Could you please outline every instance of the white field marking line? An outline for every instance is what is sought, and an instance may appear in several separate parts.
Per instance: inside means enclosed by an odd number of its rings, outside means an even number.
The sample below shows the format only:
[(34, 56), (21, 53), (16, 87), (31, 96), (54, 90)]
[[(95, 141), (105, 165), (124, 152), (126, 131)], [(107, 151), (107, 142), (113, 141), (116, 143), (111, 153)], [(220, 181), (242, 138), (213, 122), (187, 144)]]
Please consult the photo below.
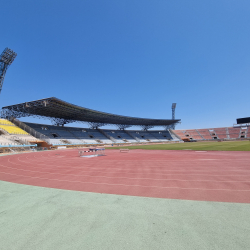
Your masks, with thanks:
[(30, 164), (33, 160), (34, 162), (34, 157), (36, 161), (36, 159), (40, 159), (39, 161), (41, 162), (43, 159), (41, 161), (41, 155), (39, 155), (39, 158), (35, 156), (38, 156), (34, 154), (32, 156), (32, 158), (31, 158), (27, 156), (21, 155), (18, 157), (18, 161), (20, 161), (20, 157), (23, 157), (21, 158), (25, 157), (29, 162)]
[[(46, 167), (50, 165), (52, 166), (50, 167), (55, 167), (57, 166), (54, 166), (58, 164), (51, 165), (54, 164), (50, 162), (52, 161), (47, 161), (51, 164), (41, 163), (40, 161), (38, 162), (39, 161), (30, 162), (28, 158), (27, 161), (28, 159), (28, 162), (21, 160), (20, 160), (19, 156), (17, 160), (19, 162), (21, 162), (25, 164), (34, 164), (40, 166), (45, 165)], [(9, 162), (13, 164), (19, 165), (21, 165), (10, 161), (10, 159), (8, 159)], [(70, 164), (72, 164), (72, 161), (69, 161)]]
[[(39, 155), (35, 154), (34, 153), (33, 157), (35, 160), (38, 159), (45, 158), (41, 160), (48, 160), (48, 158), (53, 158), (51, 157), (56, 158), (58, 157), (53, 157), (56, 152), (52, 151), (54, 152), (49, 152), (45, 151), (47, 152), (44, 151), (43, 153)], [(60, 154), (60, 151), (59, 152)]]
[[(42, 157), (43, 159), (44, 157), (47, 162), (49, 159), (51, 163), (51, 160), (54, 160), (54, 162), (57, 162), (57, 157), (52, 157), (51, 155), (47, 155), (50, 157), (46, 157), (43, 155), (39, 155), (39, 156), (36, 154), (32, 154), (34, 155), (19, 155), (20, 157), (24, 156), (25, 158), (30, 160), (33, 161), (34, 160)], [(196, 159), (194, 160), (190, 159), (189, 161), (206, 160), (219, 160), (217, 159)], [(151, 160), (154, 161), (155, 161), (159, 163), (160, 162), (166, 163), (166, 160), (162, 160), (160, 161), (156, 159)], [(167, 160), (167, 162), (171, 162), (182, 161), (182, 160)], [(244, 159), (237, 159), (237, 163), (239, 160), (243, 161), (247, 161)], [(134, 160), (130, 160), (125, 162), (130, 162), (130, 161), (134, 162)], [(72, 161), (72, 158), (68, 158), (68, 160)], [(31, 160), (30, 158), (30, 156), (34, 156), (32, 157), (33, 159)], [(118, 161), (116, 160), (109, 160), (112, 161)], [(144, 162), (144, 160), (143, 160), (139, 162)], [(230, 161), (233, 159), (229, 159)], [(183, 160), (184, 161), (186, 162), (186, 160)], [(66, 157), (65, 161), (67, 159)], [(79, 160), (78, 158), (77, 161)], [(75, 159), (74, 157), (73, 159)]]
[[(191, 171), (195, 172), (200, 171), (206, 172), (207, 171), (202, 170), (184, 170), (186, 171), (182, 170), (164, 170), (163, 168), (163, 171), (174, 171), (172, 172), (179, 171), (183, 171), (185, 175), (187, 173), (185, 172), (189, 172)], [(10, 162), (8, 158), (8, 161), (12, 164), (20, 166), (24, 167), (23, 166), (23, 165), (17, 163), (11, 162)], [(120, 172), (114, 171), (116, 172), (111, 172), (109, 171), (108, 173), (128, 173), (126, 172)], [(98, 172), (106, 173), (108, 172), (106, 171), (95, 171)], [(152, 173), (155, 174), (162, 174), (162, 172), (155, 172), (157, 173)], [(249, 171), (247, 170), (233, 170), (236, 171)], [(88, 171), (80, 170), (82, 171), (80, 172), (90, 172)], [(210, 175), (213, 176), (223, 176), (221, 175)], [(230, 170), (227, 169), (222, 172), (228, 171)], [(45, 166), (48, 168), (50, 168), (47, 165)], [(51, 166), (54, 168), (55, 168), (55, 166)], [(93, 169), (93, 167), (91, 168), (90, 166), (89, 168)], [(212, 171), (208, 171), (207, 172), (211, 172)], [(64, 166), (67, 167), (69, 166)], [(123, 170), (122, 167), (121, 169)], [(78, 167), (77, 169), (79, 169)], [(98, 167), (97, 169), (99, 169)], [(106, 170), (108, 170), (107, 168)], [(115, 170), (117, 170), (116, 168)], [(231, 169), (230, 171), (232, 171)]]
[[(30, 162), (28, 163), (24, 161), (21, 161), (19, 158), (18, 161), (19, 163), (15, 162), (10, 162), (10, 160), (8, 160), (10, 163), (16, 165), (21, 166), (23, 167), (24, 163), (26, 165), (30, 165), (32, 164), (37, 165), (33, 168), (38, 168), (36, 167), (40, 166), (40, 169), (42, 165), (46, 167), (47, 168), (51, 168), (49, 169), (53, 168), (56, 169), (69, 168), (70, 166), (70, 169), (82, 169), (82, 167), (71, 167), (70, 165), (60, 166), (56, 165), (58, 164), (51, 165), (53, 164), (41, 164), (36, 162), (34, 163), (30, 163)], [(110, 169), (111, 168), (106, 168), (106, 170)], [(89, 168), (91, 169), (92, 167), (90, 166)], [(21, 163), (19, 162), (23, 163), (23, 164), (19, 164)], [(72, 164), (72, 162), (69, 163)]]
[[(158, 174), (166, 176), (172, 175), (185, 175), (181, 174), (173, 174), (155, 173), (142, 173), (136, 172), (138, 173), (124, 172), (113, 172), (97, 171), (93, 171), (95, 172), (91, 172), (94, 174), (99, 172), (100, 173), (110, 174), (108, 173), (129, 174), (131, 175), (136, 174), (147, 174), (154, 175), (154, 174), (158, 175)], [(185, 174), (186, 175), (191, 176), (197, 176), (195, 175), (203, 176), (207, 176), (226, 177), (243, 176), (247, 177), (249, 175), (216, 175), (198, 174), (191, 174), (185, 173)], [(3, 166), (5, 168), (10, 168), (14, 170), (28, 171), (33, 172), (39, 172), (41, 171), (39, 171), (29, 170), (21, 168), (15, 168), (8, 166), (0, 164), (0, 166)], [(46, 173), (57, 174), (61, 174), (57, 172), (42, 172), (40, 173)], [(104, 177), (107, 175), (101, 175), (97, 176), (95, 177)], [(90, 172), (86, 170), (87, 171), (82, 171), (81, 170), (80, 175), (82, 172)], [(18, 165), (22, 166), (24, 165), (16, 164), (14, 165)], [(48, 168), (48, 170), (50, 169), (52, 168)], [(79, 174), (77, 175), (78, 177), (79, 175)], [(69, 174), (64, 174), (67, 175)], [(87, 175), (82, 175), (85, 176)], [(91, 174), (90, 176), (92, 176)]]
[[(53, 155), (51, 155), (48, 153), (45, 155), (49, 156), (50, 160), (53, 157), (53, 159), (54, 159), (54, 162), (57, 162), (56, 158), (58, 157), (54, 157), (52, 156), (55, 156)], [(172, 161), (173, 162), (178, 162), (185, 161), (186, 163), (186, 160), (168, 160), (168, 162)], [(33, 158), (38, 159), (38, 155), (36, 154), (32, 154)], [(205, 160), (203, 159), (195, 159), (193, 160), (188, 160), (190, 161)], [(43, 154), (39, 155), (39, 157), (41, 157), (45, 158), (46, 156)], [(30, 160), (30, 158), (27, 158), (31, 155), (25, 155), (25, 157), (25, 158)], [(238, 159), (237, 162), (239, 162), (239, 160), (243, 161), (247, 161), (244, 159)], [(153, 161), (157, 161), (158, 163), (161, 161), (153, 159), (155, 160), (151, 160)], [(48, 161), (43, 161), (45, 165), (45, 162), (48, 162), (49, 159), (45, 159)], [(225, 160), (231, 161), (233, 159), (227, 159)], [(72, 162), (72, 159), (69, 159), (69, 162)], [(164, 163), (166, 163), (166, 161), (160, 160)], [(126, 162), (133, 161), (134, 163), (134, 160), (130, 160)], [(215, 159), (216, 161), (221, 160), (219, 159)], [(118, 161), (116, 160), (109, 160), (112, 161)], [(18, 155), (20, 156), (24, 156), (24, 155)], [(225, 161), (224, 159), (220, 159), (224, 161)], [(41, 164), (41, 159), (40, 162)], [(211, 160), (210, 158), (209, 160)], [(50, 161), (51, 163), (51, 160)]]
[[(47, 156), (46, 160), (44, 159), (40, 160), (42, 159), (37, 157), (35, 159), (31, 159), (27, 157), (25, 157), (28, 162), (29, 160), (29, 163), (33, 163), (37, 164), (38, 160), (40, 162), (38, 163), (45, 165), (46, 163), (46, 162), (50, 161), (51, 163), (50, 157), (48, 158)], [(24, 161), (23, 161), (19, 158), (17, 159), (22, 162), (25, 162), (26, 164), (25, 158)]]
[[(117, 172), (103, 171), (96, 171), (94, 172), (105, 173), (109, 173), (128, 174), (126, 173), (131, 174), (141, 174), (141, 173), (136, 172), (138, 173), (124, 172), (119, 172), (115, 171)], [(222, 177), (227, 176), (247, 176), (249, 175), (208, 175), (210, 176), (218, 176)], [(12, 168), (13, 169), (21, 170), (26, 171), (31, 171), (29, 170), (25, 170), (22, 168)], [(155, 173), (150, 173), (152, 174), (156, 174), (167, 175), (169, 174), (160, 173), (162, 172), (159, 172)], [(187, 174), (189, 175), (200, 175), (209, 176), (205, 174)], [(11, 163), (18, 166), (22, 166), (23, 167), (23, 165), (16, 163)], [(86, 170), (87, 171), (82, 170), (79, 174), (80, 175), (84, 172), (90, 172)], [(171, 174), (174, 175), (184, 175), (182, 174), (188, 175), (186, 174), (188, 173), (185, 173), (181, 174)], [(2, 166), (6, 167), (5, 165), (0, 164)], [(58, 174), (56, 173), (50, 173), (53, 174)], [(7, 168), (11, 168), (12, 167), (8, 167), (8, 165)], [(171, 171), (176, 171), (177, 170), (173, 170)], [(55, 166), (52, 167), (55, 168)], [(51, 169), (50, 167), (49, 169)], [(168, 170), (170, 171), (172, 170)], [(193, 169), (192, 171), (194, 171)], [(37, 172), (39, 172), (38, 170)], [(210, 170), (209, 172), (211, 172)], [(43, 173), (42, 171), (41, 173)], [(144, 174), (143, 172), (142, 175), (143, 174)]]
[[(53, 157), (52, 159), (51, 155), (48, 159), (47, 157), (46, 160), (43, 160), (42, 163), (44, 166), (46, 163), (47, 162), (51, 164), (55, 164), (58, 163), (58, 157)], [(64, 160), (64, 164), (66, 162), (67, 164), (67, 162), (71, 164), (72, 164), (72, 159), (68, 158), (69, 159), (65, 158)], [(29, 163), (33, 163), (31, 162), (37, 163), (37, 160), (38, 158), (30, 160), (27, 156), (26, 159), (29, 160)], [(18, 159), (22, 162), (23, 162), (25, 161), (21, 161), (20, 158)], [(77, 163), (79, 160), (80, 159), (77, 159)], [(41, 164), (41, 161), (40, 162)]]
[[(25, 163), (24, 164), (28, 165), (33, 164), (37, 166), (46, 166), (46, 168), (50, 167), (51, 168), (64, 168), (69, 167), (69, 165), (65, 166), (59, 166), (58, 167), (57, 162), (56, 160), (55, 164), (51, 164), (51, 160), (50, 162), (48, 161), (50, 164), (43, 163), (42, 164), (40, 160), (39, 163), (36, 161), (34, 163), (29, 161), (29, 162), (24, 161), (20, 160), (19, 156), (17, 160), (19, 162)], [(7, 160), (12, 164), (20, 166), (23, 166), (23, 164), (22, 165), (15, 162), (10, 161), (10, 158)], [(73, 168), (80, 169), (83, 167), (72, 167), (70, 166), (71, 170)], [(72, 164), (72, 161), (69, 161), (70, 165)], [(88, 167), (91, 168), (91, 167), (92, 166)], [(29, 160), (28, 158), (27, 160)], [(64, 162), (65, 164), (65, 161)], [(67, 162), (66, 163), (67, 165)]]
[[(235, 159), (233, 158), (228, 159), (228, 157), (225, 159), (206, 159), (208, 158), (202, 159), (204, 158), (200, 159), (189, 159), (188, 161), (194, 161), (196, 162), (198, 160), (207, 160), (224, 161), (230, 161)], [(166, 162), (166, 160), (169, 162), (183, 161), (185, 162), (188, 160), (184, 159), (186, 160), (177, 159), (173, 159), (169, 160), (170, 159), (163, 159), (165, 160), (161, 159), (161, 160), (156, 159), (152, 159), (152, 161), (162, 162)], [(52, 155), (48, 154), (49, 158), (53, 158), (56, 162), (56, 159), (59, 157), (54, 157), (54, 155)], [(242, 158), (238, 159), (237, 158), (237, 162), (242, 161), (246, 161), (246, 159), (240, 159)], [(130, 162), (130, 161), (134, 162), (136, 160), (134, 160), (130, 159), (132, 160), (128, 160), (125, 162)], [(34, 154), (34, 158), (38, 158), (38, 157), (37, 153), (35, 156)], [(148, 162), (148, 160), (142, 160), (140, 161)], [(116, 161), (118, 160), (114, 160), (110, 159), (110, 160), (107, 161)], [(31, 156), (29, 155), (25, 156), (27, 157)], [(69, 159), (70, 160), (72, 160), (73, 157)], [(42, 157), (45, 157), (43, 154)], [(65, 157), (67, 157), (66, 155)], [(70, 155), (69, 157), (71, 157)]]
[[(227, 158), (225, 159), (189, 159), (188, 161), (192, 162), (192, 161), (203, 160), (207, 160), (224, 161), (230, 161), (233, 159), (229, 159)], [(172, 159), (170, 160), (166, 160), (169, 162), (186, 162), (186, 160), (176, 159), (177, 160)], [(46, 158), (46, 156), (44, 154), (38, 155), (40, 156), (33, 154), (32, 157), (38, 159), (36, 158), (41, 157)], [(55, 161), (56, 162), (57, 157), (48, 153), (47, 152), (47, 156), (49, 156), (49, 158), (50, 158), (54, 157), (53, 158)], [(161, 160), (153, 159), (153, 161), (161, 162), (161, 161), (165, 163), (166, 162), (165, 160)], [(237, 161), (247, 161), (244, 159), (237, 159)], [(126, 162), (131, 161), (135, 162), (133, 161), (135, 160), (129, 160)], [(143, 160), (141, 161), (146, 161), (146, 162), (149, 160)], [(26, 158), (30, 156), (26, 155)], [(112, 161), (117, 161), (115, 160), (109, 160)], [(68, 159), (71, 160), (73, 159)], [(67, 157), (66, 155), (65, 157)]]
[[(171, 170), (161, 169), (164, 171), (185, 171), (190, 172), (188, 171), (193, 171), (212, 172), (209, 170), (197, 170), (184, 169), (186, 170), (178, 169)], [(46, 167), (60, 168), (69, 167), (69, 166), (57, 166), (49, 164), (33, 163), (37, 166), (46, 165)], [(244, 170), (232, 168), (236, 170), (224, 169), (222, 170), (224, 171), (250, 171), (250, 170)], [(107, 170), (112, 169), (121, 170), (125, 169), (123, 167), (119, 168), (109, 167), (110, 168), (106, 168), (102, 167)], [(144, 168), (144, 167), (140, 165), (139, 168), (140, 166), (143, 170), (150, 169), (157, 169), (153, 167)], [(10, 162), (10, 161), (9, 157), (8, 160), (9, 162), (13, 164), (22, 166), (22, 165), (12, 162)], [(70, 166), (71, 169), (79, 169), (82, 167), (72, 167)], [(25, 161), (21, 161), (18, 157), (18, 161), (26, 164), (28, 163)], [(89, 167), (85, 167), (88, 168), (95, 169), (99, 169), (101, 168)], [(131, 167), (133, 171), (134, 168), (135, 167)], [(69, 163), (72, 164), (72, 162)], [(129, 170), (131, 170), (130, 168)], [(213, 169), (212, 171), (214, 171)], [(114, 173), (116, 173), (115, 171)], [(30, 162), (29, 163), (30, 165)]]
[[(227, 171), (250, 171), (248, 170), (241, 170), (237, 169), (235, 170), (231, 170), (227, 169)], [(112, 168), (106, 168), (106, 170), (109, 169), (124, 169), (124, 167), (119, 168), (115, 168), (111, 167)], [(27, 164), (26, 162), (20, 160), (19, 156), (21, 156), (20, 154), (18, 157), (18, 159), (19, 161), (24, 163)], [(41, 161), (39, 165), (46, 165), (47, 168), (49, 164), (41, 164)], [(52, 167), (55, 168), (55, 167), (58, 168), (62, 168), (57, 166), (59, 165), (55, 166), (53, 165)], [(203, 170), (190, 170), (193, 171), (202, 171), (206, 172)], [(71, 169), (74, 168), (79, 169), (79, 167), (71, 167)], [(164, 170), (163, 168), (163, 171), (174, 171), (172, 170)], [(28, 155), (25, 155), (25, 158), (27, 159)], [(173, 170), (176, 171), (184, 171), (182, 170)], [(20, 165), (15, 163), (12, 162), (13, 164), (18, 165)], [(145, 169), (145, 167), (141, 166), (139, 167), (143, 167), (144, 171)], [(93, 169), (95, 167), (91, 166), (93, 167), (88, 167), (91, 168)], [(34, 154), (35, 156), (39, 156), (36, 154), (36, 155)], [(8, 157), (8, 160), (10, 163), (9, 159)], [(153, 168), (149, 168), (147, 169), (151, 169)], [(73, 163), (71, 162), (70, 162), (71, 164)], [(65, 167), (67, 166), (62, 166)], [(207, 171), (210, 172), (212, 171)], [(24, 156), (23, 154), (22, 157), (23, 156)], [(97, 169), (99, 169), (98, 167)], [(235, 169), (234, 167), (233, 169)], [(30, 165), (30, 162), (29, 163)]]
[[(36, 165), (34, 168), (38, 166), (45, 165), (46, 165), (46, 168), (50, 168), (50, 167), (59, 169), (61, 168), (65, 168), (69, 167), (68, 165), (60, 166), (56, 165), (58, 164), (53, 165), (49, 164), (43, 164), (35, 162), (34, 165)], [(199, 170), (195, 169), (196, 170), (184, 169), (177, 169), (167, 170), (161, 167), (162, 171), (183, 171), (184, 173), (192, 171), (195, 171), (211, 172), (211, 168), (209, 171), (202, 170), (204, 169)], [(124, 170), (124, 168), (122, 167), (118, 168), (111, 167), (107, 168), (103, 168), (103, 169), (108, 170)], [(100, 169), (100, 167), (93, 167), (94, 164), (91, 164), (91, 166), (86, 166), (85, 168), (93, 170), (94, 169)], [(219, 171), (250, 171), (250, 170), (241, 170), (233, 168), (235, 170), (224, 169)], [(82, 170), (82, 167), (71, 167), (70, 165), (70, 169), (81, 169), (82, 172), (89, 172), (85, 170)], [(16, 162), (12, 162), (8, 157), (8, 161), (12, 164), (20, 166), (24, 166)], [(18, 158), (18, 161), (23, 163), (27, 165), (30, 165), (30, 162), (23, 161)], [(159, 167), (150, 167), (146, 169), (154, 170), (152, 169), (156, 169)], [(125, 169), (126, 171), (135, 169), (133, 168), (135, 167), (130, 167), (130, 169)], [(144, 169), (142, 170), (145, 170), (145, 167), (141, 166), (138, 166)], [(215, 167), (216, 172), (218, 171), (217, 167), (216, 169)], [(96, 171), (99, 172), (104, 172), (102, 171)], [(118, 173), (116, 172), (111, 172), (114, 173)], [(162, 172), (159, 172), (160, 175)], [(126, 173), (128, 172), (124, 172), (122, 173)], [(157, 174), (157, 172), (153, 174)], [(72, 164), (72, 162), (69, 163)], [(214, 171), (213, 168), (212, 171)], [(119, 173), (121, 173), (120, 171)]]
[[(66, 174), (49, 172), (45, 172), (30, 170), (21, 169), (9, 167), (4, 165), (0, 164), (0, 166), (2, 166), (5, 168), (9, 168), (14, 170), (18, 170), (28, 172), (40, 173), (45, 174), (59, 175), (66, 176), (89, 177), (94, 177), (108, 179), (122, 179), (141, 180), (151, 180), (156, 181), (160, 180), (167, 181), (173, 181), (198, 182), (204, 181), (209, 182), (220, 182), (218, 183), (225, 182), (244, 182), (242, 183), (250, 182), (250, 180), (248, 181), (247, 179), (246, 181), (242, 180), (237, 181), (231, 180), (209, 180), (192, 180), (174, 179), (155, 178), (146, 178), (140, 177), (142, 178), (120, 177), (113, 177), (109, 176), (101, 175), (98, 176), (94, 175), (70, 174)], [(7, 172), (2, 172), (5, 173)], [(243, 176), (245, 176), (244, 174)], [(27, 177), (29, 177), (28, 175)]]
[(250, 192), (250, 190), (242, 190), (224, 189), (213, 189), (195, 188), (190, 188), (172, 187), (164, 187), (154, 186), (136, 185), (118, 184), (105, 183), (95, 182), (90, 182), (72, 181), (56, 179), (52, 179), (37, 177), (29, 177), (21, 175), (12, 174), (3, 172), (0, 172), (9, 175), (14, 175), (20, 177), (30, 178), (37, 179), (42, 179), (52, 181), (70, 182), (76, 183), (89, 184), (98, 184), (103, 185), (120, 186), (137, 187), (155, 188), (164, 189), (178, 189), (201, 190), (218, 191), (229, 191), (246, 192)]

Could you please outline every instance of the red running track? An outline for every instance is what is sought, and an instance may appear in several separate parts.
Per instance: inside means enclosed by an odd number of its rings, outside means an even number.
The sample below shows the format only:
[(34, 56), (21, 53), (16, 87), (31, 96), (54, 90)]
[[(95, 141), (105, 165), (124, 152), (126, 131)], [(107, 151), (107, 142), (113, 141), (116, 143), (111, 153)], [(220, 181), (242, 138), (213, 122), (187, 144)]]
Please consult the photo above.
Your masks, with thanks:
[(230, 202), (250, 203), (250, 152), (236, 152), (210, 151), (206, 152), (188, 151), (133, 150), (128, 153), (121, 153), (117, 150), (106, 150), (106, 156), (91, 158), (79, 158), (77, 150), (59, 150), (43, 152), (20, 154), (5, 156), (0, 157), (0, 180), (23, 184), (62, 189), (113, 194), (152, 197), (177, 199)]

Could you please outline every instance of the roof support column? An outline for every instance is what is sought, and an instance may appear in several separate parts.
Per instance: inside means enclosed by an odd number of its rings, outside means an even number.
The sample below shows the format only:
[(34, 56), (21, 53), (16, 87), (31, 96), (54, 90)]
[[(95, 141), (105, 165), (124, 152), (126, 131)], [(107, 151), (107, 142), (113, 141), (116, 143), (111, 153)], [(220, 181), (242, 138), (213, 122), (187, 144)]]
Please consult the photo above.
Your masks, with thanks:
[(141, 126), (142, 130), (146, 131), (151, 128), (154, 128), (154, 126), (150, 125), (143, 125)]
[(127, 128), (131, 127), (132, 125), (118, 124), (115, 125), (121, 130), (125, 130)]
[(59, 126), (63, 126), (68, 123), (74, 122), (74, 121), (61, 118), (50, 118), (51, 121), (53, 125)]
[(173, 128), (173, 125), (172, 124), (170, 125), (163, 126), (164, 130), (168, 130)]
[(88, 122), (89, 125), (91, 129), (98, 129), (99, 127), (107, 125), (106, 123), (91, 122)]

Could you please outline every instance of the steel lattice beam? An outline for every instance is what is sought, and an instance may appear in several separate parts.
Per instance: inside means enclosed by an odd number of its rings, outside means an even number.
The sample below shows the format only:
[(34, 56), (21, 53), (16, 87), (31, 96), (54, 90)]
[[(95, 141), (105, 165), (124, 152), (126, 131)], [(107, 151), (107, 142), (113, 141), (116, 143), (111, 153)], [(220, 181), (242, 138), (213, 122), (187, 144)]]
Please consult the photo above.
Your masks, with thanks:
[(142, 130), (147, 131), (149, 129), (154, 128), (154, 126), (150, 125), (143, 125), (141, 126)]
[(166, 130), (174, 128), (173, 127), (173, 125), (165, 125), (167, 126), (163, 126), (163, 128)]
[(141, 118), (124, 116), (107, 113), (89, 109), (68, 103), (54, 97), (44, 99), (3, 107), (3, 114), (6, 116), (12, 116), (17, 118), (30, 116), (37, 117), (45, 117), (53, 120), (58, 124), (74, 122), (87, 122), (91, 126), (98, 127), (110, 124), (111, 125), (116, 125), (121, 129), (132, 126), (140, 126), (146, 129), (157, 126), (164, 126), (171, 125), (181, 120), (163, 119), (157, 119)]
[(132, 125), (118, 124), (115, 125), (121, 130), (125, 130), (127, 128), (131, 127)]
[(109, 124), (104, 123), (92, 122), (88, 122), (89, 125), (91, 129), (96, 129), (103, 126), (107, 125)]

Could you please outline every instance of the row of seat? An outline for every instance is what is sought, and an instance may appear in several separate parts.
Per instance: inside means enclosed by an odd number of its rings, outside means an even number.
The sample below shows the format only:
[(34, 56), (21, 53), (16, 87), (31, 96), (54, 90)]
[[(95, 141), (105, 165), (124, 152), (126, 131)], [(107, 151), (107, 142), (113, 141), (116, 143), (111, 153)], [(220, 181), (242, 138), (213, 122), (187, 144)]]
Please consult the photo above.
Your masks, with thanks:
[[(110, 130), (106, 129), (104, 130), (100, 130), (87, 128), (61, 127), (49, 125), (36, 124), (32, 123), (25, 123), (29, 126), (39, 132), (49, 137), (52, 144), (58, 145), (63, 144), (75, 144), (92, 143), (90, 144), (101, 143), (107, 144), (116, 143), (120, 143), (151, 142), (155, 142), (166, 141), (176, 139), (175, 136), (170, 134), (169, 131), (138, 131)], [(20, 138), (30, 141), (37, 141), (37, 139), (33, 137), (26, 132), (16, 126), (8, 120), (1, 119), (0, 124), (0, 128), (7, 132), (8, 134), (19, 135)]]
[(188, 139), (186, 138), (197, 140), (203, 140), (222, 139), (231, 139), (248, 138), (250, 137), (249, 132), (250, 132), (248, 128), (242, 128), (228, 127), (224, 127), (222, 128), (212, 128), (206, 129), (186, 130), (175, 130), (174, 133), (175, 133), (182, 139)]
[(109, 144), (116, 143), (121, 143), (148, 142), (158, 142), (162, 141), (173, 140), (173, 138), (169, 132), (170, 131), (135, 131), (131, 130), (127, 131), (122, 130), (98, 129), (83, 128), (67, 127), (60, 127), (56, 126), (39, 124), (31, 123), (24, 123), (27, 125), (37, 131), (49, 137), (52, 144), (68, 144), (99, 143)]
[(23, 135), (27, 135), (29, 134), (25, 131), (16, 126), (8, 125), (0, 125), (0, 128), (4, 130), (5, 131), (10, 134)]
[(9, 125), (13, 126), (14, 124), (9, 121), (5, 119), (0, 119), (0, 125)]
[(10, 145), (13, 146), (17, 146), (24, 145), (22, 144), (28, 145), (31, 143), (35, 144), (40, 141), (36, 138), (32, 136), (25, 131), (18, 127), (16, 125), (9, 121), (5, 119), (0, 119), (0, 146), (6, 146)]
[(6, 146), (13, 145), (11, 146), (19, 145), (20, 145), (20, 144), (9, 139), (8, 137), (0, 135), (0, 146)]
[(4, 119), (0, 119), (0, 129), (1, 129), (9, 134), (18, 135), (27, 135), (29, 134), (25, 131), (21, 129), (14, 124), (8, 120)]

